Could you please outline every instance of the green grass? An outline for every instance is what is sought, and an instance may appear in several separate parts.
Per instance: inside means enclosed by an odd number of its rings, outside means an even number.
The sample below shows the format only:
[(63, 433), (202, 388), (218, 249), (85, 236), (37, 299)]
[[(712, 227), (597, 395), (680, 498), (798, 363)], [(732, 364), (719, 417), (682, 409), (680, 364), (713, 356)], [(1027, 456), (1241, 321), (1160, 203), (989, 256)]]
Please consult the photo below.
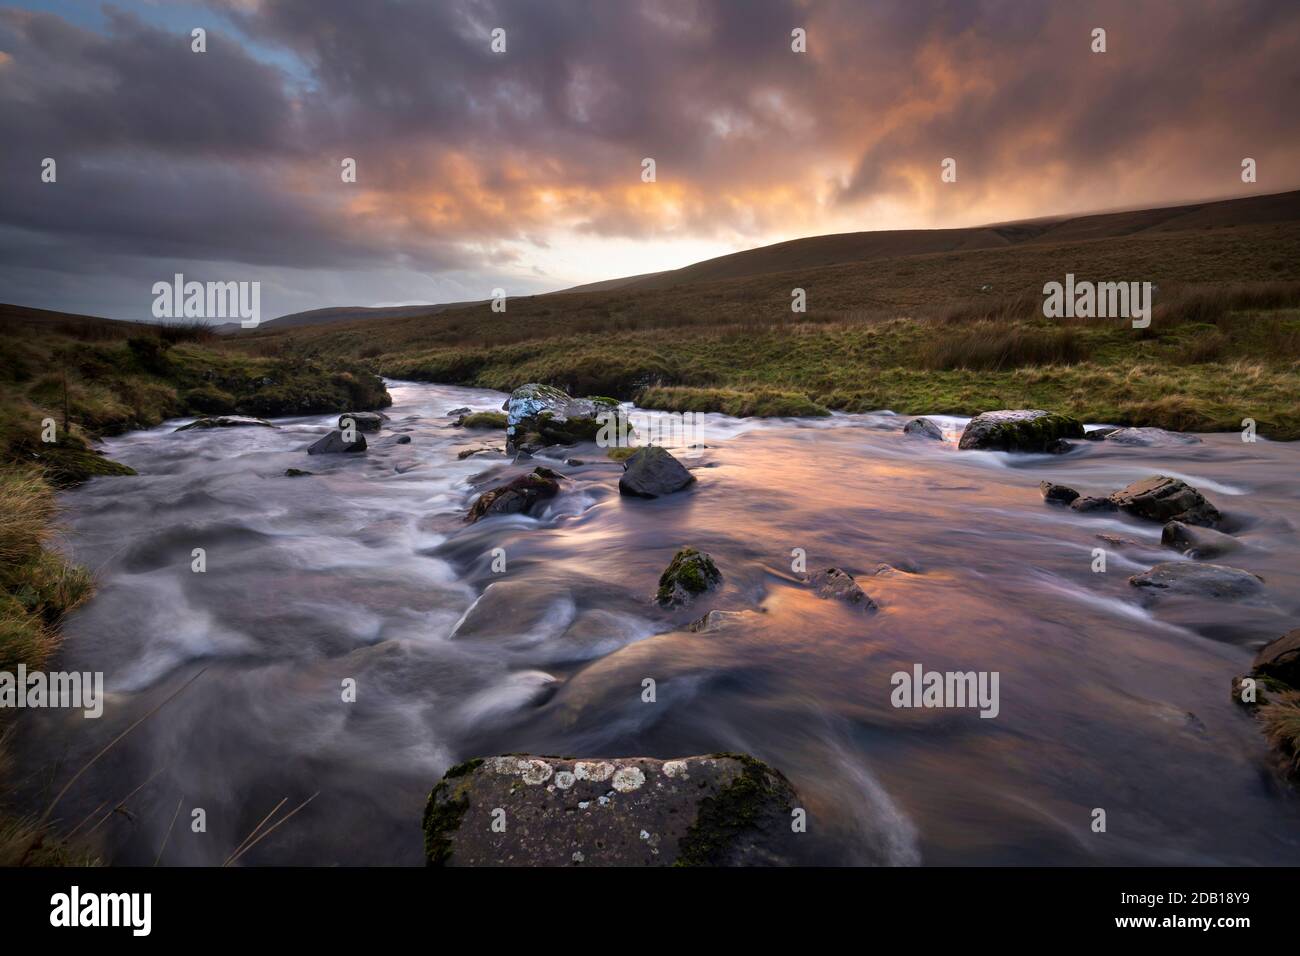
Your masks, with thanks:
[[(268, 356), (288, 347), (321, 358), (361, 359), (371, 369), (395, 377), (506, 390), (534, 381), (556, 385), (575, 395), (603, 394), (669, 410), (713, 410), (745, 415), (819, 414), (821, 410), (970, 414), (1004, 407), (1044, 406), (1089, 420), (1190, 430), (1240, 430), (1243, 418), (1255, 419), (1260, 434), (1273, 439), (1300, 439), (1300, 222), (1282, 222), (1005, 248), (905, 256), (655, 290), (612, 290), (510, 299), (504, 316), (475, 305), (429, 315), (264, 331), (241, 337), (237, 347)], [(1151, 281), (1160, 286), (1150, 328), (1139, 330), (1122, 320), (1049, 320), (1042, 316), (1042, 284), (1069, 273), (1095, 281)], [(797, 286), (808, 291), (808, 312), (790, 313), (790, 289)]]

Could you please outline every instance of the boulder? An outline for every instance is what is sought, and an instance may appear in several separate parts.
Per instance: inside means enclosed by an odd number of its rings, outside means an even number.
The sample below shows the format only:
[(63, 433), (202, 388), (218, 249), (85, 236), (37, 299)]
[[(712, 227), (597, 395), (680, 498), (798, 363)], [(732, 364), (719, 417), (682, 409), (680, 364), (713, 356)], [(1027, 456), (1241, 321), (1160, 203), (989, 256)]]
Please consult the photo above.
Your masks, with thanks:
[(348, 420), (354, 421), (357, 432), (377, 432), (381, 429), (383, 422), (388, 421), (388, 416), (375, 412), (348, 411), (342, 414), (338, 420), (338, 428), (346, 429)]
[(1169, 562), (1158, 564), (1146, 571), (1128, 578), (1132, 586), (1155, 592), (1213, 598), (1224, 600), (1237, 600), (1258, 595), (1263, 589), (1263, 580), (1256, 575), (1240, 569), (1214, 564), (1186, 562)]
[(1136, 428), (1122, 428), (1114, 429), (1104, 436), (1105, 441), (1123, 445), (1142, 447), (1166, 447), (1201, 443), (1201, 439), (1193, 435), (1174, 432), (1154, 427), (1138, 427)]
[(1080, 496), (1072, 500), (1069, 505), (1072, 510), (1083, 513), (1100, 511), (1101, 512), (1113, 512), (1117, 510), (1117, 505), (1108, 497)]
[(472, 412), (473, 410), (466, 406), (462, 406), (449, 410), (443, 414), (448, 417), (456, 418)]
[(652, 498), (673, 493), (686, 487), (696, 480), (685, 467), (664, 448), (657, 446), (648, 446), (639, 449), (624, 462), (624, 471), (619, 481), (619, 492), (624, 495), (647, 498)]
[[(663, 761), (645, 757), (575, 759), (525, 755), (470, 760), (449, 769), (429, 795), (423, 819), (425, 857), (430, 866), (730, 866), (783, 865), (795, 862), (791, 812), (800, 802), (788, 779), (764, 763), (745, 754), (718, 754)], [(493, 826), (503, 818), (507, 826)]]
[(342, 431), (333, 431), (310, 446), (307, 450), (309, 455), (364, 452), (368, 446), (364, 435), (357, 433), (354, 440), (350, 442), (346, 441)]
[(841, 569), (833, 567), (810, 574), (807, 581), (815, 590), (816, 594), (823, 599), (836, 599), (852, 606), (868, 610), (875, 610), (878, 606), (859, 586), (852, 575)]
[(1257, 653), (1252, 664), (1252, 671), (1255, 675), (1272, 678), (1294, 688), (1300, 689), (1300, 628), (1297, 628), (1268, 644)]
[(1180, 479), (1157, 475), (1134, 482), (1123, 489), (1112, 494), (1110, 498), (1119, 509), (1138, 517), (1159, 522), (1179, 521), (1185, 524), (1212, 527), (1222, 519), (1221, 513), (1195, 489)]
[(513, 450), (516, 446), (530, 450), (552, 444), (569, 444), (596, 440), (607, 416), (622, 414), (617, 400), (603, 397), (575, 398), (552, 386), (530, 383), (514, 390), (505, 404), (508, 449)]
[(216, 416), (200, 418), (183, 426), (177, 427), (174, 431), (184, 431), (194, 429), (231, 428), (242, 427), (278, 427), (261, 418), (242, 416)]
[(992, 450), (1014, 452), (1059, 452), (1068, 449), (1067, 438), (1082, 438), (1084, 434), (1082, 424), (1074, 418), (1041, 410), (1004, 410), (984, 413), (973, 418), (964, 429), (958, 447), (965, 450)]
[(1209, 528), (1189, 525), (1179, 521), (1170, 521), (1163, 527), (1161, 544), (1194, 558), (1202, 559), (1216, 557), (1238, 549), (1242, 544), (1230, 535)]
[(294, 468), (288, 468), (284, 473), (284, 477), (297, 477), (312, 476), (314, 473), (307, 471)]
[(722, 577), (710, 555), (692, 548), (685, 547), (678, 550), (660, 578), (656, 599), (661, 606), (679, 606), (687, 604), (697, 596), (719, 586)]
[(466, 520), (472, 523), (489, 516), (507, 514), (532, 514), (544, 502), (554, 497), (559, 491), (558, 480), (565, 477), (545, 467), (537, 467), (531, 472), (518, 476), (505, 484), (484, 492), (473, 504), (469, 510)]
[(903, 433), (908, 436), (943, 441), (944, 437), (942, 429), (933, 421), (924, 417), (918, 417), (907, 422), (903, 428)]
[(1040, 490), (1045, 501), (1064, 505), (1068, 505), (1080, 497), (1080, 493), (1070, 487), (1042, 480), (1040, 484)]

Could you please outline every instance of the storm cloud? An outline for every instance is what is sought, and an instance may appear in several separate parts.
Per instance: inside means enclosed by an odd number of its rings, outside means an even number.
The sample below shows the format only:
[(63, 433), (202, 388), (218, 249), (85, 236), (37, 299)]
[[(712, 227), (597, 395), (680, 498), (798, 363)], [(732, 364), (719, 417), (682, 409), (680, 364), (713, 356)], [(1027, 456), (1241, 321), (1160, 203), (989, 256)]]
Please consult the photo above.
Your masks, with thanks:
[[(1300, 182), (1293, 104), (1300, 90), (1300, 7), (1287, 1), (1044, 3), (1027, 0), (919, 0), (877, 3), (776, 0), (660, 0), (656, 3), (254, 0), (186, 4), (120, 3), (86, 14), (52, 2), (0, 9), (0, 300), (131, 318), (146, 317), (152, 283), (180, 270), (196, 278), (259, 279), (268, 314), (326, 305), (484, 298), (498, 285), (518, 294), (685, 263), (701, 255), (827, 232), (955, 225), (1295, 188)], [(1241, 183), (1242, 158), (1258, 161), (1259, 183)], [(190, 52), (193, 27), (207, 30), (207, 53)], [(940, 162), (956, 159), (957, 182), (940, 182)], [(40, 181), (45, 157), (57, 160), (57, 182)], [(791, 51), (793, 29), (806, 30), (807, 53)], [(341, 181), (343, 159), (356, 159), (357, 182)], [(645, 157), (656, 160), (656, 183), (640, 181)], [(1106, 53), (1091, 51), (1095, 28), (1106, 30)], [(489, 46), (496, 28), (505, 30), (505, 53)]]

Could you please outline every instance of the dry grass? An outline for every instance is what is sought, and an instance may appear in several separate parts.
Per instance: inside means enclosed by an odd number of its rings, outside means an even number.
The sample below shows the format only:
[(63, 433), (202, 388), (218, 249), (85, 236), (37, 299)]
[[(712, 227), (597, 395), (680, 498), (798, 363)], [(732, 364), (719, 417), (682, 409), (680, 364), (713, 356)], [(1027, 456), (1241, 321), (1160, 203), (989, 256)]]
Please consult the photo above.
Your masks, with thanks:
[(1270, 743), (1289, 760), (1289, 770), (1293, 773), (1300, 773), (1300, 691), (1293, 690), (1274, 695), (1270, 694), (1269, 702), (1260, 707), (1259, 716), (1263, 722), (1265, 733)]

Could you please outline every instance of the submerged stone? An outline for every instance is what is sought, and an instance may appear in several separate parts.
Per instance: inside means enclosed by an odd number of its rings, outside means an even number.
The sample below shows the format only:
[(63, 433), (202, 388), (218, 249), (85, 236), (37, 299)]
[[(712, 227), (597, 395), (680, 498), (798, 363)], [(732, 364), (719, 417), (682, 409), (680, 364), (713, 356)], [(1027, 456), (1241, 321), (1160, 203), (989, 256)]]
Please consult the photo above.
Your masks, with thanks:
[(941, 441), (945, 439), (941, 428), (929, 418), (919, 417), (907, 422), (903, 428), (903, 433), (907, 436)]
[(853, 606), (869, 610), (876, 609), (877, 605), (856, 582), (851, 574), (841, 569), (833, 567), (815, 572), (808, 577), (808, 583), (812, 586), (819, 597), (826, 599), (836, 599)]
[(256, 427), (266, 427), (273, 428), (277, 427), (270, 422), (260, 418), (243, 416), (217, 416), (200, 418), (185, 425), (177, 427), (174, 431), (178, 432), (195, 429), (203, 430), (217, 428)]
[(514, 513), (533, 514), (542, 503), (554, 497), (559, 491), (558, 480), (565, 477), (545, 467), (537, 467), (531, 472), (518, 476), (505, 484), (484, 492), (472, 505), (467, 515), (467, 521), (474, 522), (489, 516)]
[(1228, 600), (1236, 600), (1256, 595), (1263, 591), (1263, 580), (1256, 575), (1240, 569), (1215, 564), (1184, 562), (1168, 562), (1155, 565), (1151, 569), (1128, 578), (1131, 585), (1157, 593), (1167, 593)]
[(1080, 497), (1080, 492), (1070, 487), (1042, 480), (1040, 484), (1040, 490), (1044, 499), (1049, 502), (1068, 505)]

